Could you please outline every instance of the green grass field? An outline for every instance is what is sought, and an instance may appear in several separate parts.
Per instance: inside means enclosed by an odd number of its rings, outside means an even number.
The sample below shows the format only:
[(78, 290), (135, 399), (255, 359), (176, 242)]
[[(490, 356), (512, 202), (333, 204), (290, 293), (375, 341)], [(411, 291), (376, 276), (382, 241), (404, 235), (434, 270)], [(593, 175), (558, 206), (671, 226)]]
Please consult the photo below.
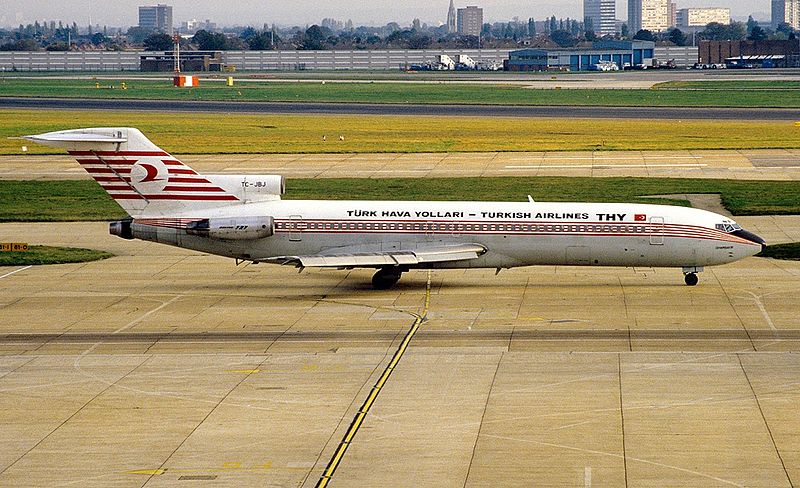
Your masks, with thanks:
[(790, 260), (800, 260), (800, 242), (793, 243), (789, 243), (773, 245), (769, 246), (756, 256), (779, 259)]
[[(800, 190), (798, 182), (690, 179), (530, 177), (525, 178), (496, 177), (492, 178), (364, 179), (289, 179), (286, 199), (443, 200), (513, 201), (525, 201), (529, 194), (539, 201), (623, 202), (688, 204), (683, 201), (648, 199), (640, 196), (669, 193), (720, 193), (725, 207), (735, 215), (800, 214)], [(66, 221), (111, 220), (123, 218), (126, 214), (95, 182), (82, 181), (0, 181), (0, 198), (4, 203), (0, 210), (0, 222), (19, 221)]]
[(660, 83), (654, 86), (657, 89), (688, 90), (686, 89), (699, 90), (800, 90), (800, 81), (790, 80), (718, 80), (716, 81), (673, 81)]
[(127, 214), (93, 181), (77, 180), (73, 181), (0, 181), (0, 201), (4, 202), (0, 208), (0, 222), (17, 221), (104, 221), (124, 218)]
[[(0, 155), (19, 155), (24, 144), (32, 154), (64, 154), (64, 151), (8, 138), (51, 131), (83, 127), (122, 126), (137, 127), (162, 148), (174, 154), (237, 153), (481, 152), (508, 151), (656, 150), (797, 148), (800, 144), (800, 127), (791, 122), (768, 121), (694, 120), (569, 119), (465, 117), (345, 116), (228, 114), (175, 114), (136, 112), (86, 111), (0, 110)], [(345, 141), (339, 141), (337, 135), (345, 135)], [(328, 135), (328, 142), (323, 142), (322, 135)]]
[(114, 255), (108, 252), (79, 248), (57, 247), (32, 245), (27, 252), (0, 252), (0, 266), (18, 266), (52, 264), (78, 263), (98, 260), (110, 258)]
[[(22, 79), (8, 77), (0, 80), (0, 96), (144, 99), (238, 101), (329, 102), (442, 104), (455, 103), (480, 104), (546, 105), (712, 107), (800, 107), (800, 91), (793, 85), (788, 86), (776, 85), (771, 91), (754, 91), (745, 85), (699, 85), (690, 90), (678, 90), (674, 88), (689, 88), (678, 85), (661, 86), (669, 90), (649, 89), (568, 89), (569, 81), (559, 89), (532, 89), (516, 84), (504, 84), (499, 80), (497, 84), (458, 83), (403, 83), (397, 82), (375, 83), (312, 82), (252, 81), (240, 81), (233, 87), (227, 87), (221, 80), (201, 79), (201, 86), (194, 88), (174, 88), (167, 77), (160, 81), (144, 80), (134, 77), (121, 77), (115, 80), (63, 79), (44, 78), (38, 79)], [(128, 89), (121, 89), (123, 81)]]

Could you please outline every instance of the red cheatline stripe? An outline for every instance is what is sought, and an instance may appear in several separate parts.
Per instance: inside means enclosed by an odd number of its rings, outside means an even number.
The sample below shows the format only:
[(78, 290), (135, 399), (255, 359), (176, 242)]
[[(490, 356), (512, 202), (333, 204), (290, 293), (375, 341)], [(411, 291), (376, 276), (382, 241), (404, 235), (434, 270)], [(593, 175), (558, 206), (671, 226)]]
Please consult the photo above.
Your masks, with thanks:
[(70, 155), (79, 156), (94, 156), (96, 155), (103, 156), (171, 156), (167, 153), (162, 151), (68, 151)]
[[(503, 227), (511, 223), (507, 221), (503, 222), (469, 221), (475, 223), (466, 225), (494, 226), (493, 230), (483, 229), (463, 229), (464, 221), (448, 221), (444, 220), (432, 221), (409, 220), (395, 221), (390, 220), (376, 221), (342, 221), (335, 219), (317, 219), (305, 221), (279, 220), (275, 222), (279, 227), (275, 232), (301, 231), (311, 233), (398, 233), (417, 234), (424, 233), (449, 234), (456, 232), (460, 234), (479, 235), (516, 235), (539, 236), (548, 235), (563, 236), (567, 235), (582, 236), (626, 237), (646, 237), (655, 232), (663, 237), (711, 240), (750, 244), (751, 242), (718, 230), (696, 225), (680, 224), (633, 225), (638, 228), (644, 228), (644, 232), (612, 231), (572, 231), (569, 227), (590, 225), (598, 227), (631, 227), (630, 223), (615, 224), (601, 223), (571, 223), (545, 224), (549, 226), (562, 226), (561, 231), (524, 230), (520, 229), (508, 230)], [(423, 228), (411, 230), (405, 229), (372, 228), (368, 229), (309, 229), (307, 224), (328, 224), (339, 221), (342, 225), (362, 224), (383, 225), (421, 223)], [(456, 229), (446, 228), (428, 229), (427, 225), (457, 225), (462, 227)], [(297, 229), (281, 229), (280, 226), (296, 222)], [(526, 225), (543, 225), (542, 222), (531, 223), (526, 221)]]
[(189, 186), (180, 186), (168, 185), (162, 190), (168, 192), (168, 191), (187, 192), (224, 192), (224, 190), (218, 187)]
[[(491, 231), (462, 231), (458, 234), (471, 235), (490, 235), (494, 236), (505, 235), (528, 236), (532, 237), (547, 236), (600, 237), (639, 237), (648, 238), (649, 234), (593, 233), (559, 233), (537, 232), (513, 232)], [(274, 231), (277, 233), (282, 233), (301, 232), (311, 234), (362, 234), (366, 233), (381, 234), (413, 234), (420, 235), (427, 232), (420, 230), (399, 230), (377, 229), (342, 230), (324, 229), (310, 229), (303, 227), (298, 229), (279, 228)], [(658, 235), (664, 238), (674, 238), (708, 240), (728, 242), (744, 244), (757, 245), (749, 241), (736, 238), (732, 239), (693, 235), (671, 234)], [(449, 231), (430, 231), (426, 233), (429, 233), (444, 235), (453, 233)]]
[(211, 183), (210, 181), (204, 178), (191, 178), (175, 177), (171, 177), (167, 179), (169, 183)]
[(191, 175), (195, 175), (197, 174), (194, 170), (190, 169), (175, 169), (171, 168), (167, 170), (169, 174), (176, 174)]
[(181, 161), (177, 160), (176, 160), (165, 159), (161, 161), (166, 165), (171, 166), (186, 166)]

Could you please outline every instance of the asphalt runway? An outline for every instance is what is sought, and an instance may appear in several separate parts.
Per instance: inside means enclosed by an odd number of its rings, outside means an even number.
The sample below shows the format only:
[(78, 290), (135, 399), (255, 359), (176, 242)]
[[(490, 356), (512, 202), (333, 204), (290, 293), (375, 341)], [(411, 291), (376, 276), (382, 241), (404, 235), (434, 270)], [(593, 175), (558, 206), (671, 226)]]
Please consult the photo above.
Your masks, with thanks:
[[(800, 324), (796, 295), (800, 280), (800, 262), (754, 258), (705, 270), (697, 287), (684, 287), (680, 270), (560, 267), (549, 266), (504, 270), (413, 271), (389, 291), (370, 290), (370, 271), (304, 270), (265, 265), (236, 266), (229, 260), (147, 242), (124, 240), (108, 235), (106, 223), (0, 223), (2, 239), (110, 250), (116, 257), (94, 263), (0, 268), (0, 443), (0, 486), (168, 486), (201, 480), (217, 486), (314, 486), (412, 325), (426, 316), (358, 429), (332, 477), (330, 486), (765, 486), (794, 486), (800, 479), (800, 422), (795, 414), (800, 395)], [(740, 217), (739, 222), (773, 242), (800, 240), (800, 221), (789, 217)]]
[(572, 118), (680, 119), (776, 120), (800, 120), (800, 112), (796, 109), (770, 108), (691, 108), (669, 107), (599, 107), (551, 106), (460, 105), (386, 104), (334, 103), (238, 102), (147, 100), (119, 100), (0, 97), (0, 109), (47, 109), (182, 112), (223, 113), (304, 114), (351, 115), (453, 116)]

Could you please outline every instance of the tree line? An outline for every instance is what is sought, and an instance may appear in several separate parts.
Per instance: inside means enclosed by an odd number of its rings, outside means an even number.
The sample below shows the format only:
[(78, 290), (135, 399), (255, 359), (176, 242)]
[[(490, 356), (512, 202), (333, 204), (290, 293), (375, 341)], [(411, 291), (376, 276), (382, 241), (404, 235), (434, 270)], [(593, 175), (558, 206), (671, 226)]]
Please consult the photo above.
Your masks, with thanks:
[[(234, 29), (229, 32), (198, 31), (190, 38), (182, 37), (180, 41), (183, 49), (216, 50), (316, 50), (493, 48), (514, 48), (525, 46), (548, 48), (557, 47), (573, 47), (599, 39), (590, 20), (580, 21), (575, 19), (550, 17), (542, 20), (515, 18), (508, 22), (484, 23), (478, 37), (447, 32), (447, 26), (429, 26), (415, 19), (407, 29), (393, 22), (377, 27), (360, 26), (355, 28), (351, 21), (344, 23), (325, 18), (321, 25), (285, 28), (267, 27), (260, 29), (251, 26)], [(41, 23), (37, 22), (9, 31), (0, 29), (0, 50), (12, 51), (104, 49), (108, 50), (141, 49), (164, 52), (173, 48), (172, 36), (138, 27), (112, 33), (98, 26), (79, 29), (76, 23), (68, 25), (54, 21)], [(664, 32), (654, 33), (646, 30), (630, 33), (625, 23), (617, 34), (602, 36), (607, 39), (640, 39), (681, 46), (690, 45), (700, 40), (735, 40), (796, 39), (796, 32), (786, 23), (773, 30), (762, 27), (751, 16), (746, 23), (732, 22), (727, 25), (711, 22), (702, 30), (691, 35), (674, 28)]]

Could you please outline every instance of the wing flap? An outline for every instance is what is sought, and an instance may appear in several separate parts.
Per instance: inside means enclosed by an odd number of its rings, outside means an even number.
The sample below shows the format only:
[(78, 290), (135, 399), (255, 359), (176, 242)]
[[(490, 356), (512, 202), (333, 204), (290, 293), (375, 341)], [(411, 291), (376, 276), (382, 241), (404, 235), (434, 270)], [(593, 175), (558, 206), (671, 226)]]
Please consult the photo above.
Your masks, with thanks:
[(444, 246), (387, 252), (361, 253), (325, 254), (286, 256), (278, 256), (260, 260), (261, 261), (301, 267), (372, 267), (395, 266), (412, 266), (420, 264), (475, 259), (486, 252), (486, 248), (478, 244), (465, 244), (461, 245)]

